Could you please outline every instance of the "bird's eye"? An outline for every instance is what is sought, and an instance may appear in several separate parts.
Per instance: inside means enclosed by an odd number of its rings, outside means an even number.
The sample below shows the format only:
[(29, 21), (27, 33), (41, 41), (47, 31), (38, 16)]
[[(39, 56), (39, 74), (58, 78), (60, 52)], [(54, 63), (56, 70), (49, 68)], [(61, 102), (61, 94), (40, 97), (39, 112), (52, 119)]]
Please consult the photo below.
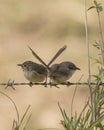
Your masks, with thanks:
[(69, 69), (74, 70), (75, 68), (73, 66), (69, 66)]
[(26, 67), (25, 63), (24, 66), (25, 67)]

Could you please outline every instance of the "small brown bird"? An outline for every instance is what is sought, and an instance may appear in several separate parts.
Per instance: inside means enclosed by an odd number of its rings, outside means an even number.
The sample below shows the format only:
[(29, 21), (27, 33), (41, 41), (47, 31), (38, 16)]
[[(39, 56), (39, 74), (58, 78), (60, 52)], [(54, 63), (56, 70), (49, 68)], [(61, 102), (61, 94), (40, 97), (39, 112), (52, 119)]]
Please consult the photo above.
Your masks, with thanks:
[(43, 65), (35, 63), (35, 62), (30, 61), (26, 61), (22, 64), (18, 64), (18, 66), (21, 66), (23, 70), (24, 74), (24, 75), (28, 81), (29, 80), (32, 84), (32, 82), (43, 82), (46, 78), (47, 74), (47, 70), (46, 67), (43, 66)]
[(70, 79), (76, 70), (80, 70), (80, 68), (76, 67), (76, 65), (74, 63), (67, 61), (63, 62), (62, 62), (58, 64), (54, 64), (51, 66), (49, 76), (52, 81), (52, 82), (57, 83), (61, 83), (65, 82)]

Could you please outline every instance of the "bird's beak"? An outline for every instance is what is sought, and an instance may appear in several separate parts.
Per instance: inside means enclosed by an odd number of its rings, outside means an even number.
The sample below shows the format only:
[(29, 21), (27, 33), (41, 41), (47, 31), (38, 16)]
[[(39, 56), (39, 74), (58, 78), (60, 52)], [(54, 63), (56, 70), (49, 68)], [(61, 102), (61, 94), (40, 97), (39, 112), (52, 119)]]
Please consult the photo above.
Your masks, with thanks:
[(17, 66), (21, 66), (22, 68), (22, 64), (17, 64)]
[(79, 70), (81, 69), (77, 67), (76, 69)]

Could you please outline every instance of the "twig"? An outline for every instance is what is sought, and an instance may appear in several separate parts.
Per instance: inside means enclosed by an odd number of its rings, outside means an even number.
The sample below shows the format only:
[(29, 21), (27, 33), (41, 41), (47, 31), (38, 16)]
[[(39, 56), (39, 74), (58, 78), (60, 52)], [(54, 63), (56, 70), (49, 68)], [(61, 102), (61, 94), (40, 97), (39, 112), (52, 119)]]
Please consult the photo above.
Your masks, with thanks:
[(71, 107), (71, 118), (73, 115), (73, 110), (72, 112), (73, 108), (74, 99), (78, 86), (79, 85), (77, 85), (81, 80), (83, 76), (83, 74), (78, 81), (78, 83), (77, 82), (76, 86), (74, 90), (73, 97), (72, 95)]
[(100, 13), (97, 9), (98, 19), (99, 30), (101, 42), (101, 49), (102, 61), (103, 66), (104, 64), (104, 42), (102, 29), (101, 22)]
[[(6, 94), (4, 92), (0, 91), (0, 95), (1, 94), (7, 97), (12, 103), (13, 104), (16, 111), (17, 119), (17, 123), (19, 123), (19, 112), (17, 106), (11, 97), (10, 97)], [(15, 121), (15, 123), (16, 123), (16, 122)]]
[(91, 123), (95, 121), (95, 117), (94, 106), (94, 98), (91, 85), (91, 72), (90, 59), (90, 50), (89, 41), (88, 28), (88, 24), (87, 11), (87, 0), (84, 0), (85, 14), (85, 25), (86, 39), (87, 48), (88, 62), (88, 84), (90, 93), (90, 97), (91, 101), (90, 99), (91, 103), (91, 109), (92, 113), (91, 118)]

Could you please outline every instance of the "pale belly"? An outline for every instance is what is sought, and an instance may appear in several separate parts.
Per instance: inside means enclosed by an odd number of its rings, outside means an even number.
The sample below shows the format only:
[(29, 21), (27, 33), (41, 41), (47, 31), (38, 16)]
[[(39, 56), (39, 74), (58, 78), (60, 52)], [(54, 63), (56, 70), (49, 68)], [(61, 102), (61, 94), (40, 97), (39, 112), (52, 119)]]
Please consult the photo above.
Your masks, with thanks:
[(34, 72), (35, 73), (30, 72), (32, 73), (28, 72), (25, 72), (24, 75), (28, 81), (29, 80), (31, 82), (43, 82), (45, 79), (47, 77), (41, 74), (38, 74)]

